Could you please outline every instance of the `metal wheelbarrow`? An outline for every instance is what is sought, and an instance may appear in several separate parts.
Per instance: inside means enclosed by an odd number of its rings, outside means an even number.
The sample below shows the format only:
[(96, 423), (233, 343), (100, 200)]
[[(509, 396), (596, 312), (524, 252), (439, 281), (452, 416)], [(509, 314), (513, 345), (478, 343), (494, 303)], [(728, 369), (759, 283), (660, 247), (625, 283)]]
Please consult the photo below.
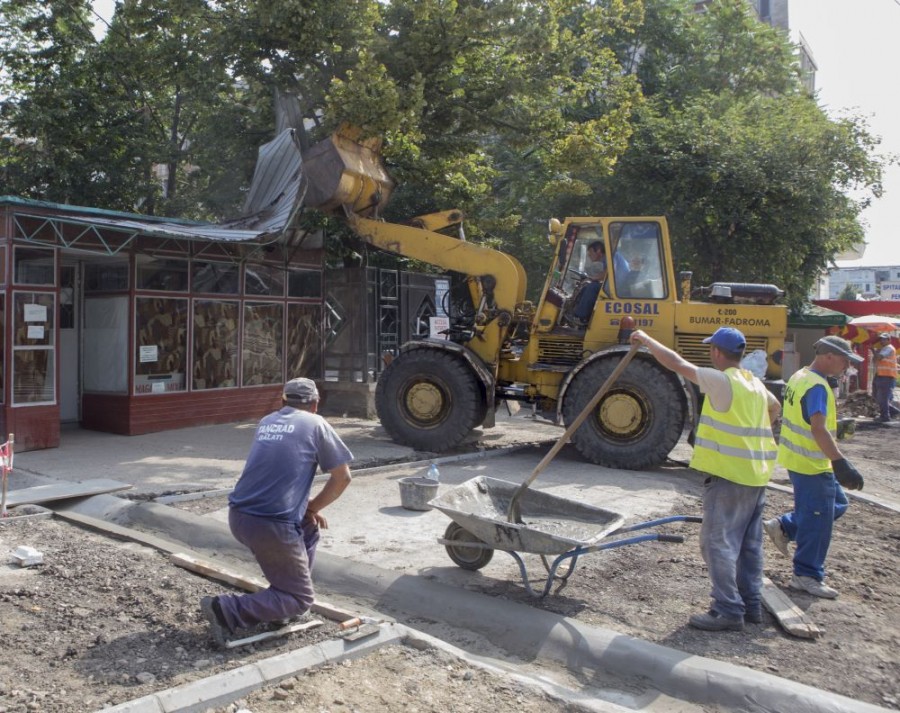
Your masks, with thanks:
[[(428, 503), (453, 519), (439, 543), (444, 545), (451, 560), (462, 568), (474, 571), (482, 568), (490, 562), (495, 550), (507, 552), (516, 561), (526, 589), (532, 596), (544, 598), (558, 580), (561, 591), (582, 555), (648, 541), (683, 542), (682, 535), (648, 533), (605, 541), (609, 537), (676, 522), (702, 522), (701, 517), (677, 515), (626, 526), (622, 514), (539, 491), (527, 490), (520, 494), (518, 522), (510, 522), (507, 517), (511, 501), (520, 489), (519, 484), (483, 476), (479, 476), (447, 491)], [(520, 553), (540, 554), (548, 578), (541, 589), (534, 590), (524, 560)]]

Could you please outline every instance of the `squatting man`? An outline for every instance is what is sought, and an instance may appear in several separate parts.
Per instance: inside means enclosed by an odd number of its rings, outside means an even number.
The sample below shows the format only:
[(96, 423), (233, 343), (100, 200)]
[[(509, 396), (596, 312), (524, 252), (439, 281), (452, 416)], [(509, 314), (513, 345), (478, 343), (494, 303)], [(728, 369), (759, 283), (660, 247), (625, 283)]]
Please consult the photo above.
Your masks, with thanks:
[[(229, 526), (236, 539), (251, 550), (270, 586), (266, 589), (244, 595), (228, 594), (204, 597), (200, 603), (201, 612), (209, 623), (212, 637), (220, 647), (240, 629), (249, 629), (261, 624), (278, 624), (304, 614), (313, 605), (314, 597), (311, 574), (320, 529), (329, 526), (320, 511), (336, 500), (351, 482), (349, 464), (354, 457), (328, 422), (317, 414), (319, 395), (315, 382), (306, 378), (296, 378), (286, 383), (283, 389), (281, 409), (260, 420), (243, 472), (229, 497)], [(330, 474), (320, 493), (310, 499), (311, 486), (318, 467)]]

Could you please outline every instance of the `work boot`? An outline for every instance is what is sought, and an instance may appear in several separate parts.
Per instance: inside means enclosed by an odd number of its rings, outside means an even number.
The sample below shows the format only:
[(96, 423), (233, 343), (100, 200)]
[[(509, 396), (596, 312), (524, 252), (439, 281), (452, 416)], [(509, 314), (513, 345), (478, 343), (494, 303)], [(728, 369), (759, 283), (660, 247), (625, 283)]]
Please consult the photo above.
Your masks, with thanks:
[(745, 610), (744, 619), (745, 623), (759, 624), (763, 623), (763, 613), (761, 605), (756, 607), (752, 607)]
[(789, 547), (789, 540), (783, 530), (779, 518), (774, 518), (764, 522), (763, 525), (765, 531), (778, 550), (786, 557), (790, 558)]
[(829, 599), (834, 599), (838, 597), (838, 591), (811, 577), (805, 576), (793, 575), (790, 585), (791, 588), (801, 590), (817, 597)]
[(743, 631), (743, 620), (725, 617), (713, 610), (700, 614), (692, 615), (689, 619), (689, 624), (694, 627), (702, 630), (711, 631), (721, 631), (726, 630), (739, 631)]
[(208, 622), (210, 627), (210, 632), (216, 644), (221, 648), (225, 648), (228, 637), (232, 632), (227, 624), (223, 614), (217, 597), (206, 596), (202, 598), (200, 602), (201, 613)]

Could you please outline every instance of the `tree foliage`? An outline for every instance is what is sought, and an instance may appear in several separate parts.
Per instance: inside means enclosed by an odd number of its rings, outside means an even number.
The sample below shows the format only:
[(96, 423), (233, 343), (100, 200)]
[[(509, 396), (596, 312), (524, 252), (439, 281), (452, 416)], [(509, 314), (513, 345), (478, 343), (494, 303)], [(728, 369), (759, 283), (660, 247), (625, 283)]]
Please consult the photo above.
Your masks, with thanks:
[(743, 0), (716, 0), (703, 15), (694, 13), (689, 3), (647, 0), (647, 21), (638, 33), (646, 49), (636, 69), (647, 99), (635, 115), (635, 137), (610, 178), (597, 182), (595, 195), (607, 211), (622, 214), (663, 214), (669, 216), (678, 268), (692, 270), (699, 281), (773, 282), (786, 289), (793, 304), (802, 303), (818, 273), (840, 252), (863, 240), (859, 214), (866, 201), (879, 194), (882, 164), (876, 153), (878, 141), (859, 118), (830, 119), (801, 86), (787, 38), (753, 18)]
[(457, 206), (469, 216), (467, 235), (515, 254), (532, 274), (544, 272), (547, 256), (543, 233), (548, 216), (665, 214), (670, 218), (678, 268), (692, 269), (698, 280), (774, 281), (798, 297), (834, 255), (862, 238), (858, 211), (881, 187), (877, 141), (858, 118), (829, 119), (800, 85), (791, 46), (779, 32), (757, 21), (745, 0), (713, 0), (701, 14), (690, 0), (253, 0), (121, 0), (105, 37), (93, 39), (88, 0), (0, 0), (0, 172), (6, 193), (102, 207), (199, 218), (222, 218), (236, 213), (252, 173), (257, 148), (275, 133), (274, 93), (294, 96), (292, 121), (308, 144), (346, 120), (386, 139), (385, 153), (399, 184), (388, 217), (396, 219)]

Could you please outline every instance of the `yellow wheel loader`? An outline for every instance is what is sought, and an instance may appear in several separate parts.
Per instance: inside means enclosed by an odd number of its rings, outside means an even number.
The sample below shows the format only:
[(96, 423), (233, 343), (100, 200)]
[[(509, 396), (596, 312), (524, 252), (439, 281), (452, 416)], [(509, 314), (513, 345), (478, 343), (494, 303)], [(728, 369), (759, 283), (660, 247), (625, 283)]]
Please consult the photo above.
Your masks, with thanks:
[[(573, 217), (549, 220), (548, 237), (555, 250), (537, 304), (526, 300), (527, 275), (516, 257), (467, 241), (457, 232), (463, 217), (459, 210), (421, 216), (402, 224), (384, 222), (378, 217), (394, 186), (381, 161), (379, 140), (360, 141), (352, 130), (342, 129), (304, 154), (307, 206), (342, 216), (358, 237), (374, 247), (440, 267), (456, 278), (443, 306), (451, 317), (446, 339), (419, 339), (405, 344), (378, 378), (375, 403), (381, 423), (395, 441), (419, 450), (440, 451), (456, 447), (474, 428), (494, 426), (494, 406), (503, 399), (528, 403), (559, 426), (573, 422), (628, 348), (623, 342), (630, 329), (642, 329), (696, 364), (709, 366), (708, 347), (701, 341), (722, 326), (738, 327), (747, 337), (747, 350), (765, 370), (767, 379), (778, 383), (787, 316), (786, 307), (774, 303), (783, 294), (776, 286), (722, 282), (692, 291), (689, 272), (674, 276), (668, 228), (664, 217)], [(693, 387), (640, 352), (571, 439), (586, 460), (610, 467), (640, 469), (660, 464), (696, 418), (698, 395)], [(607, 257), (601, 273), (589, 258), (599, 251)]]

